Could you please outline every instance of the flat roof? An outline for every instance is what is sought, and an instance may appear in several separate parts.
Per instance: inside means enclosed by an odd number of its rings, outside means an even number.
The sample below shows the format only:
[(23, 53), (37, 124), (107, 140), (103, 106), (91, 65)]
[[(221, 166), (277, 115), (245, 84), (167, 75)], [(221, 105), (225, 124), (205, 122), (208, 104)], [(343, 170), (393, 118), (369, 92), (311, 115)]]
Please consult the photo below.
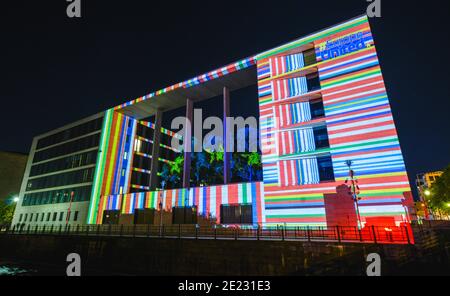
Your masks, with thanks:
[(186, 100), (191, 99), (198, 101), (209, 99), (223, 94), (223, 88), (226, 87), (231, 91), (246, 87), (257, 83), (256, 62), (255, 56), (240, 61), (174, 85), (120, 105), (114, 108), (117, 111), (137, 119), (141, 119), (155, 114), (157, 109), (164, 111), (175, 109), (186, 105)]

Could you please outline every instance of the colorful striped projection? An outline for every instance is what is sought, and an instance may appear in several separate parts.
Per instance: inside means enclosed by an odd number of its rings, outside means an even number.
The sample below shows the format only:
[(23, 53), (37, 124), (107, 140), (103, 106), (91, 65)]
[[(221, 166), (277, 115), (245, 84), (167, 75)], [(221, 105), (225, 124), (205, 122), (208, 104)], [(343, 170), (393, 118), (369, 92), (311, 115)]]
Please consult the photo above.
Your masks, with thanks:
[(220, 220), (220, 204), (252, 204), (253, 218), (253, 223), (265, 223), (264, 210), (263, 187), (262, 182), (256, 182), (254, 183), (245, 183), (193, 188), (189, 189), (177, 189), (161, 191), (144, 192), (119, 195), (103, 196), (100, 202), (102, 209), (113, 210), (118, 210), (122, 209), (122, 213), (127, 214), (133, 214), (135, 209), (144, 208), (158, 208), (162, 197), (163, 207), (166, 211), (171, 211), (173, 207), (181, 207), (187, 205), (197, 205), (199, 214), (205, 217)]
[(221, 68), (196, 77), (183, 82), (178, 83), (160, 90), (120, 105), (113, 109), (117, 110), (151, 98), (174, 90), (180, 88), (188, 88), (205, 82), (219, 78), (226, 75), (249, 67), (255, 65), (256, 61), (254, 57), (250, 57), (229, 65)]
[(114, 111), (113, 109), (109, 109), (105, 113), (102, 134), (101, 133), (99, 152), (94, 178), (90, 204), (88, 214), (87, 223), (90, 224), (100, 223), (102, 216), (102, 211), (99, 212), (99, 204), (101, 196), (115, 194), (120, 194), (129, 191), (131, 178), (133, 151), (133, 146), (137, 123), (136, 120)]
[[(394, 217), (397, 223), (404, 221), (404, 211), (401, 201), (404, 192), (411, 192), (391, 112), (368, 21), (364, 16), (314, 34), (263, 53), (257, 56), (258, 90), (260, 107), (265, 208), (267, 222), (283, 222), (302, 225), (326, 225), (323, 193), (336, 193), (335, 187), (343, 183), (349, 171), (344, 161), (351, 160), (361, 188), (360, 210), (363, 221), (368, 217)], [(292, 110), (298, 110), (297, 103), (306, 101), (312, 93), (321, 95), (324, 104), (325, 118), (312, 120), (305, 115), (299, 120), (292, 120), (293, 115)], [(316, 156), (330, 155), (336, 180), (308, 185), (317, 181), (317, 165)], [(294, 92), (288, 80), (297, 79), (318, 71), (321, 90), (308, 93), (307, 88), (298, 88)], [(327, 126), (330, 148), (315, 150), (311, 134), (311, 126)], [(302, 59), (297, 57), (304, 48), (315, 48), (317, 63), (306, 67), (301, 67)], [(296, 66), (292, 66), (292, 60), (296, 61)], [(309, 165), (301, 165), (304, 161)]]
[[(101, 223), (103, 209), (121, 209), (123, 213), (133, 213), (135, 208), (156, 208), (162, 195), (163, 207), (169, 210), (174, 206), (197, 205), (201, 214), (220, 219), (220, 204), (253, 203), (254, 223), (327, 226), (326, 208), (332, 195), (324, 199), (324, 194), (336, 194), (336, 187), (343, 184), (349, 170), (344, 161), (351, 160), (361, 191), (360, 211), (363, 222), (395, 220), (397, 224), (404, 221), (402, 201), (405, 192), (411, 193), (403, 159), (367, 17), (362, 16), (236, 63), (164, 89), (116, 107), (118, 109), (179, 88), (187, 88), (257, 64), (261, 143), (264, 182), (169, 190), (161, 192), (143, 192), (129, 194), (131, 187), (144, 191), (149, 189), (145, 186), (133, 186), (129, 181), (132, 168), (132, 144), (135, 138), (136, 121), (111, 110), (106, 111), (88, 219), (88, 223)], [(313, 118), (311, 100), (323, 102), (325, 116)], [(320, 89), (310, 90), (308, 83), (318, 74)], [(329, 180), (333, 174), (324, 174), (324, 170), (331, 162), (335, 180)], [(329, 146), (324, 145), (323, 132), (326, 126)], [(304, 53), (308, 49), (308, 66), (305, 66)], [(316, 63), (310, 54), (316, 53)], [(323, 131), (315, 136), (314, 130)], [(151, 128), (155, 126), (150, 123), (144, 123)], [(174, 136), (169, 131), (163, 130), (167, 134)]]
[[(106, 196), (130, 193), (130, 189), (149, 190), (149, 187), (131, 184), (131, 177), (132, 171), (149, 173), (151, 171), (133, 167), (133, 159), (135, 154), (151, 158), (151, 156), (146, 154), (135, 151), (134, 144), (137, 140), (151, 142), (153, 141), (136, 135), (137, 128), (137, 124), (143, 124), (154, 129), (154, 123), (138, 121), (132, 118), (110, 109), (105, 114), (102, 133), (100, 141), (100, 147), (94, 179), (90, 205), (88, 215), (88, 224), (101, 223), (102, 215), (104, 208), (101, 197)], [(168, 130), (162, 128), (161, 132), (170, 136), (180, 137), (178, 135)], [(158, 159), (163, 162), (168, 162), (170, 161), (160, 158)], [(170, 148), (162, 144), (164, 148)]]

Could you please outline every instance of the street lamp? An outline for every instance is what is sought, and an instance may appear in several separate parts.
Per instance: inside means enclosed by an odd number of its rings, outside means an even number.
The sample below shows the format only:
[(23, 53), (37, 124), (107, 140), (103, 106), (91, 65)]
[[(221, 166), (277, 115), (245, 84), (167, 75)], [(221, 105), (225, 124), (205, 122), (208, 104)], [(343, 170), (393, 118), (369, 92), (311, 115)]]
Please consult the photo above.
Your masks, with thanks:
[(161, 184), (162, 190), (160, 192), (160, 200), (159, 204), (160, 212), (160, 237), (162, 237), (163, 218), (163, 195), (165, 184), (166, 183), (164, 179), (162, 182), (161, 180)]
[(429, 191), (428, 189), (424, 191), (424, 193), (426, 196), (430, 196), (431, 194), (430, 189)]
[(351, 183), (350, 188), (353, 200), (354, 200), (356, 211), (358, 222), (358, 226), (360, 230), (362, 227), (362, 222), (361, 220), (359, 208), (358, 201), (360, 198), (358, 196), (359, 190), (359, 186), (357, 185), (358, 181), (357, 180), (354, 176), (354, 172), (351, 168), (352, 162), (351, 160), (346, 160), (345, 163), (348, 166), (349, 170), (349, 179), (348, 177), (345, 181), (346, 184), (350, 179)]
[(20, 201), (18, 200), (20, 200), (18, 196), (16, 196), (13, 198), (13, 202), (16, 203)]

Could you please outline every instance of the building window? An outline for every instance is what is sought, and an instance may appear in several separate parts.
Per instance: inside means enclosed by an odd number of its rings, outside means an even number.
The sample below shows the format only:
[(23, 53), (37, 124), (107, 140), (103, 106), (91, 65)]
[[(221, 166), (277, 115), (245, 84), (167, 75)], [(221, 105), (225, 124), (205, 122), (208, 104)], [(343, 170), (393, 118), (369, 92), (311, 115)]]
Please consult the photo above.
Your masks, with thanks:
[(55, 212), (53, 213), (53, 217), (52, 221), (56, 221), (57, 217), (57, 212)]
[(319, 157), (317, 158), (319, 173), (320, 181), (333, 181), (335, 180), (332, 162), (331, 156), (325, 156), (323, 157)]
[(320, 126), (322, 127), (317, 127), (313, 128), (315, 145), (316, 149), (324, 148), (328, 148), (329, 147), (329, 143), (327, 130), (326, 126)]
[(26, 222), (28, 217), (28, 214), (25, 214), (24, 218), (24, 222)]
[(30, 216), (29, 222), (32, 222), (33, 218), (33, 213), (31, 213)]
[(252, 205), (250, 204), (238, 204), (236, 205), (221, 205), (220, 212), (221, 224), (253, 224)]
[(50, 221), (51, 214), (49, 211), (47, 214), (47, 219), (46, 220), (47, 222)]
[(73, 221), (77, 221), (78, 219), (78, 213), (80, 212), (76, 211), (75, 210), (74, 215)]
[(324, 111), (324, 107), (322, 99), (318, 100), (315, 100), (310, 102), (311, 118), (314, 119), (322, 117), (325, 115)]
[(59, 221), (62, 221), (63, 220), (64, 212), (60, 212), (59, 219)]
[(35, 222), (38, 222), (39, 216), (38, 212), (37, 214), (36, 212)]
[(19, 222), (21, 222), (23, 217), (23, 214), (20, 214), (19, 217)]
[(41, 218), (41, 222), (43, 222), (44, 221), (45, 213), (42, 213)]

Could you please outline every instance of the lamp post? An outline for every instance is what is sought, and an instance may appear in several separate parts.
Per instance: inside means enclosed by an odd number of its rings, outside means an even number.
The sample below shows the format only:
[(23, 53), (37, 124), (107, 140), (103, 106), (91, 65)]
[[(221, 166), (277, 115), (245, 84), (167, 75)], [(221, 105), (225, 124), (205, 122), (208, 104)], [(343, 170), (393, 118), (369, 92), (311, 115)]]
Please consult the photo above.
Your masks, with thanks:
[(70, 199), (69, 206), (66, 217), (66, 228), (67, 226), (69, 221), (71, 210), (74, 194), (74, 191), (71, 191), (70, 195)]
[(162, 190), (160, 192), (160, 200), (159, 204), (160, 212), (160, 237), (162, 237), (163, 218), (163, 195), (165, 184), (166, 183), (164, 179), (162, 182), (161, 180), (161, 184)]
[(359, 208), (358, 201), (360, 198), (358, 196), (359, 191), (359, 187), (357, 184), (357, 180), (354, 176), (354, 172), (351, 168), (352, 162), (351, 160), (348, 160), (345, 162), (349, 169), (349, 176), (345, 181), (346, 185), (349, 180), (351, 183), (350, 188), (353, 200), (355, 204), (357, 218), (358, 220), (358, 228), (361, 229), (362, 227), (361, 219), (360, 214)]

